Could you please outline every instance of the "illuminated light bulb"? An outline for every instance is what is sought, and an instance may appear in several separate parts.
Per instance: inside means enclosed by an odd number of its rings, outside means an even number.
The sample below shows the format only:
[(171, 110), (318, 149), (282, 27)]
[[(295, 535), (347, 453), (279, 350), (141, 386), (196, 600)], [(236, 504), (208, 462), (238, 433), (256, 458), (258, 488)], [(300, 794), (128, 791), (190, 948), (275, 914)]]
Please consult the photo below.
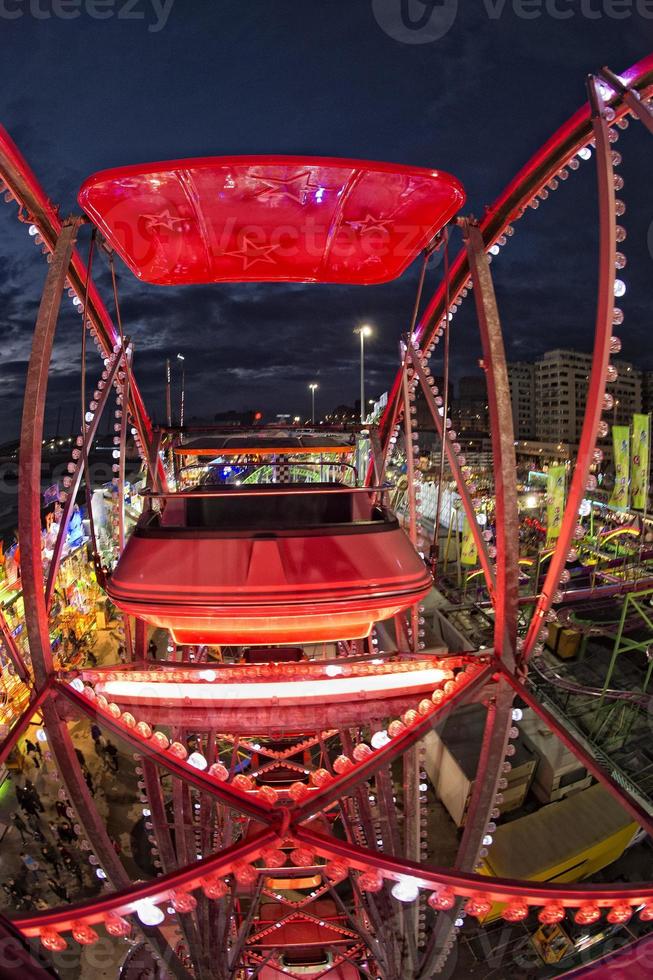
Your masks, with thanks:
[(641, 921), (653, 921), (653, 900), (645, 903), (640, 909), (638, 914)]
[(609, 392), (604, 393), (602, 407), (603, 411), (611, 411), (614, 406), (614, 398)]
[(208, 775), (221, 781), (225, 781), (228, 779), (229, 773), (228, 769), (223, 764), (218, 762), (211, 765), (208, 770)]
[(621, 297), (625, 295), (626, 291), (626, 285), (623, 281), (619, 279), (615, 279), (614, 284), (614, 295), (617, 297)]
[(440, 690), (435, 690), (430, 698), (435, 706), (438, 706), (444, 701), (445, 697), (444, 691)]
[(300, 846), (291, 850), (290, 855), (291, 862), (298, 867), (309, 867), (313, 865), (315, 860), (315, 854), (307, 847)]
[(104, 921), (104, 927), (107, 933), (114, 937), (126, 937), (130, 935), (132, 928), (130, 922), (116, 913), (110, 913)]
[(596, 448), (593, 452), (593, 460), (595, 464), (599, 464), (602, 462), (604, 455), (603, 451), (599, 448)]
[(171, 903), (174, 910), (179, 913), (189, 913), (193, 911), (197, 908), (197, 901), (191, 893), (182, 891), (175, 891), (171, 898)]
[[(605, 420), (601, 420), (598, 424), (597, 429), (597, 438), (604, 438), (608, 435), (609, 429), (609, 425)], [(592, 476), (590, 477), (596, 481), (596, 478)], [(588, 484), (590, 479), (588, 478)]]
[(137, 902), (135, 910), (138, 917), (142, 924), (150, 926), (155, 926), (161, 924), (165, 918), (165, 913), (159, 907), (149, 900), (142, 900)]
[(84, 684), (81, 678), (77, 677), (70, 682), (70, 686), (79, 693), (83, 693), (84, 689)]
[(606, 381), (609, 383), (613, 383), (617, 380), (618, 376), (618, 372), (617, 368), (613, 365), (609, 364), (606, 371)]
[(615, 256), (615, 264), (617, 269), (623, 269), (627, 264), (627, 259), (625, 255), (621, 252), (617, 252)]
[(607, 921), (613, 924), (625, 924), (631, 919), (634, 910), (630, 905), (624, 902), (620, 902), (615, 904), (610, 910), (607, 915)]
[(263, 786), (259, 787), (257, 795), (269, 805), (272, 806), (278, 802), (278, 793), (276, 789), (268, 784)]
[(135, 732), (143, 738), (147, 739), (151, 738), (152, 734), (152, 730), (150, 726), (145, 722), (140, 721), (136, 724), (135, 728)]
[(503, 919), (508, 922), (515, 923), (523, 921), (528, 917), (529, 911), (529, 906), (523, 901), (516, 900), (508, 904), (501, 913)]
[(210, 876), (202, 880), (202, 891), (207, 898), (215, 900), (222, 898), (228, 893), (229, 889), (228, 885), (221, 879), (215, 876)]
[(99, 709), (104, 710), (108, 709), (108, 699), (103, 695), (101, 694), (96, 696), (96, 703)]
[(407, 903), (415, 901), (419, 896), (419, 888), (413, 879), (407, 878), (402, 878), (394, 884), (391, 890), (392, 896), (399, 901)]
[(553, 925), (562, 921), (565, 917), (565, 908), (558, 903), (551, 903), (544, 906), (538, 913), (538, 920), (544, 925)]
[(185, 746), (179, 742), (174, 742), (170, 744), (168, 749), (169, 753), (175, 757), (181, 760), (186, 760), (188, 754), (187, 750)]
[(102, 868), (97, 868), (95, 873), (97, 877), (101, 880), (106, 880), (107, 876), (105, 872)]
[(615, 326), (621, 325), (624, 320), (624, 314), (622, 309), (616, 307), (613, 309), (612, 324)]
[(613, 336), (610, 341), (610, 354), (617, 354), (621, 351), (622, 347), (622, 343), (619, 337)]
[(347, 755), (340, 755), (334, 760), (333, 767), (337, 773), (342, 774), (348, 771), (354, 767), (354, 763)]
[(482, 844), (489, 847), (493, 842), (493, 838), (491, 834), (485, 834), (482, 840)]
[(168, 738), (163, 732), (159, 731), (155, 731), (151, 737), (151, 741), (159, 748), (163, 750), (167, 749), (170, 743)]
[(377, 750), (382, 748), (390, 742), (390, 736), (386, 730), (380, 730), (373, 734), (370, 740), (372, 747)]
[(121, 717), (121, 709), (116, 703), (112, 702), (108, 704), (108, 711), (111, 716), (117, 719)]
[(432, 892), (427, 901), (430, 907), (437, 911), (446, 911), (451, 909), (455, 905), (456, 897), (453, 891), (449, 888), (445, 887), (441, 887), (436, 891)]
[(295, 803), (299, 803), (305, 800), (310, 795), (310, 791), (306, 784), (298, 781), (289, 786), (288, 793)]
[(129, 712), (124, 712), (121, 717), (121, 720), (124, 725), (129, 728), (134, 728), (136, 724), (136, 721), (133, 715)]
[(245, 862), (239, 862), (234, 865), (232, 870), (237, 882), (242, 885), (250, 885), (257, 881), (258, 877), (258, 869), (252, 865)]
[(342, 674), (342, 667), (338, 665), (334, 664), (328, 664), (325, 668), (325, 675), (332, 678)]
[(284, 851), (279, 848), (269, 848), (261, 853), (261, 859), (265, 867), (270, 868), (278, 868), (283, 867), (286, 863), (286, 855)]
[(49, 928), (42, 928), (39, 933), (40, 940), (43, 947), (49, 951), (55, 952), (59, 952), (68, 948), (66, 940), (60, 933), (53, 929)]
[(204, 680), (208, 682), (212, 682), (216, 680), (217, 675), (215, 671), (211, 670), (204, 670), (199, 672), (199, 677)]
[(232, 785), (236, 788), (244, 792), (253, 790), (255, 786), (254, 780), (249, 776), (241, 773), (235, 775), (232, 781)]
[(420, 700), (417, 710), (420, 715), (425, 716), (429, 714), (432, 710), (433, 706), (432, 702), (428, 699), (424, 699)]
[(320, 768), (310, 773), (309, 779), (311, 783), (318, 787), (322, 787), (331, 781), (333, 777), (331, 775), (325, 768)]
[(192, 752), (187, 759), (187, 763), (193, 767), (201, 771), (205, 770), (209, 764), (206, 759), (200, 752)]
[(601, 916), (601, 909), (592, 903), (586, 903), (578, 908), (574, 916), (574, 921), (579, 925), (589, 925), (593, 924), (599, 920)]
[(348, 876), (349, 870), (347, 864), (338, 860), (328, 860), (324, 867), (324, 872), (329, 879), (333, 881), (341, 881)]
[(382, 890), (384, 882), (383, 876), (378, 871), (370, 869), (360, 874), (358, 878), (358, 883), (361, 890), (367, 892), (376, 893)]
[(361, 763), (373, 753), (373, 749), (365, 743), (359, 743), (354, 748), (352, 753), (355, 760)]
[(482, 894), (478, 894), (470, 897), (467, 901), (464, 907), (466, 913), (480, 920), (486, 916), (490, 911), (492, 907), (492, 902)]

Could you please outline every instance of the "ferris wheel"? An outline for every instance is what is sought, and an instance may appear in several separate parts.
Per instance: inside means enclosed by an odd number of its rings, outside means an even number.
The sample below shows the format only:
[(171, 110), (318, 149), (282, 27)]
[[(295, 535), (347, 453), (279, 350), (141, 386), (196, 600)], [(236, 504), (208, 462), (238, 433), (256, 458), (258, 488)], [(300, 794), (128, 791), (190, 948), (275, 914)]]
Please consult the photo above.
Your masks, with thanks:
[[(618, 76), (605, 68), (588, 80), (588, 101), (531, 159), (479, 222), (459, 215), (466, 196), (458, 181), (441, 171), (329, 158), (242, 157), (183, 160), (105, 171), (86, 180), (78, 198), (85, 215), (62, 220), (8, 135), (0, 129), (0, 172), (5, 197), (49, 261), (27, 376), (20, 445), (20, 568), (28, 651), (22, 650), (3, 623), (4, 645), (29, 699), (0, 748), (3, 762), (38, 712), (61, 786), (60, 797), (101, 884), (92, 898), (13, 915), (3, 925), (52, 953), (105, 940), (141, 942), (161, 976), (276, 979), (280, 976), (418, 978), (452, 974), (457, 937), (467, 917), (557, 925), (570, 915), (580, 924), (653, 921), (653, 885), (565, 883), (494, 877), (485, 862), (497, 829), (523, 703), (568, 747), (633, 824), (652, 832), (651, 812), (540, 699), (529, 681), (529, 663), (541, 647), (577, 533), (578, 512), (607, 430), (601, 413), (612, 408), (610, 355), (618, 353), (623, 239), (619, 136), (633, 118), (653, 133), (653, 56)], [(398, 277), (419, 254), (425, 257), (414, 314), (401, 343), (401, 366), (379, 425), (281, 432), (250, 427), (241, 434), (151, 424), (133, 367), (133, 344), (121, 319), (114, 255), (140, 280), (157, 284), (296, 281), (370, 285)], [(490, 266), (510, 240), (526, 207), (536, 208), (591, 157), (597, 167), (600, 250), (593, 360), (584, 424), (559, 536), (526, 630), (518, 628), (519, 592), (518, 510), (513, 425), (503, 337)], [(417, 393), (429, 412), (471, 531), (492, 609), (492, 649), (435, 652), (427, 646), (423, 609), (432, 585), (424, 560), (433, 536), (424, 517)], [(52, 652), (51, 613), (68, 525), (84, 484), (96, 578), (123, 615), (127, 663), (63, 670)], [(478, 494), (448, 413), (447, 383), (439, 393), (429, 364), (438, 344), (446, 345), (456, 311), (471, 290), (476, 305), (490, 412), (495, 493), (493, 533), (478, 523)], [(46, 397), (59, 309), (66, 291), (80, 316), (82, 422), (59, 499), (59, 528), (44, 570), (41, 507), (41, 471)], [(464, 706), (477, 706), (484, 718), (473, 786), (455, 859), (446, 866), (435, 857), (427, 759), (435, 726), (464, 724)], [(148, 870), (139, 875), (117, 850), (75, 752), (71, 725), (96, 726), (133, 758), (130, 788), (153, 854)], [(88, 474), (89, 456), (104, 413), (113, 410), (113, 541), (110, 555), (101, 556)], [(458, 227), (465, 243), (419, 318), (426, 265), (435, 248), (445, 248)], [(125, 505), (128, 444), (132, 439), (145, 472), (144, 507), (133, 529)], [(405, 470), (405, 531), (388, 505), (388, 472), (398, 455)], [(148, 626), (170, 636), (167, 660), (147, 661)], [(95, 264), (109, 261), (112, 314), (93, 279)], [(87, 385), (87, 342), (99, 355), (96, 384)], [(221, 646), (245, 650), (236, 663), (210, 655)], [(239, 484), (223, 476), (231, 459), (242, 469)], [(321, 645), (322, 656), (306, 660), (296, 649)], [(52, 975), (21, 947), (36, 976)]]

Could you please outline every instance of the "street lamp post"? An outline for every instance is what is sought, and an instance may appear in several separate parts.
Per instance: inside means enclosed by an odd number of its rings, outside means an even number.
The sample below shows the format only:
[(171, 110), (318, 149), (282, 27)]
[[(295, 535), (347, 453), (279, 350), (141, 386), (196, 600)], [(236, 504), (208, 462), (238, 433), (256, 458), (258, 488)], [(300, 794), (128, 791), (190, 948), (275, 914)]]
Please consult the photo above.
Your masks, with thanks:
[(365, 419), (365, 385), (364, 362), (364, 339), (372, 334), (372, 328), (368, 325), (363, 325), (354, 330), (354, 333), (359, 334), (360, 338), (360, 421), (363, 426)]
[(181, 371), (181, 382), (180, 405), (180, 427), (183, 427), (184, 423), (185, 392), (185, 356), (178, 352), (177, 356), (177, 360), (181, 362), (182, 366)]
[(318, 383), (312, 383), (308, 386), (311, 393), (311, 422), (313, 426), (315, 423), (315, 392), (318, 387)]

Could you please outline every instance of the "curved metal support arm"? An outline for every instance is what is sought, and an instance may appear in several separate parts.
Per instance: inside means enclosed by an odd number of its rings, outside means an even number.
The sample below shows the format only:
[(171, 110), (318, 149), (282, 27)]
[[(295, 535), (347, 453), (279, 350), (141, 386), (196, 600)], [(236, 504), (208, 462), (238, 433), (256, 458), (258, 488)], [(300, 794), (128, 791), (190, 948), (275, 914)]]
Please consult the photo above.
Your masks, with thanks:
[(520, 661), (523, 666), (527, 663), (545, 621), (544, 617), (551, 606), (553, 594), (558, 585), (572, 542), (580, 505), (586, 491), (587, 480), (593, 456), (606, 387), (606, 376), (609, 359), (614, 307), (614, 286), (616, 275), (616, 201), (613, 164), (604, 104), (597, 88), (596, 79), (590, 76), (588, 86), (592, 108), (592, 121), (596, 144), (600, 238), (598, 294), (593, 357), (582, 432), (572, 479), (558, 540), (551, 558), (541, 593), (535, 608), (524, 643)]

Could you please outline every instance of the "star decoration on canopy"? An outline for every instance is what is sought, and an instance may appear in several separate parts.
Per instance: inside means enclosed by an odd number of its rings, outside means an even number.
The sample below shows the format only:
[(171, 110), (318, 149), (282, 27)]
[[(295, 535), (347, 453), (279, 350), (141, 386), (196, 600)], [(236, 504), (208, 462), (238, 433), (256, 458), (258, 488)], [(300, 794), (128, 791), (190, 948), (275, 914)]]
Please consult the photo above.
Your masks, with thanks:
[(309, 169), (289, 177), (256, 177), (256, 179), (265, 186), (255, 193), (254, 197), (263, 198), (273, 195), (278, 195), (294, 201), (300, 204), (304, 204), (305, 196), (308, 191), (310, 179), (312, 175)]
[(144, 214), (143, 219), (147, 230), (152, 231), (157, 228), (173, 232), (177, 232), (181, 231), (186, 223), (186, 219), (182, 217), (171, 214), (170, 210), (166, 209), (163, 213), (152, 215)]
[(363, 220), (349, 220), (344, 223), (355, 229), (362, 235), (376, 231), (380, 231), (390, 235), (389, 225), (393, 222), (394, 213), (385, 218), (376, 217), (368, 212)]
[(249, 236), (243, 235), (240, 249), (224, 252), (223, 254), (237, 257), (241, 259), (243, 263), (243, 271), (247, 271), (255, 262), (262, 262), (268, 264), (274, 264), (276, 260), (272, 253), (276, 251), (280, 246), (278, 244), (264, 245), (259, 245)]

